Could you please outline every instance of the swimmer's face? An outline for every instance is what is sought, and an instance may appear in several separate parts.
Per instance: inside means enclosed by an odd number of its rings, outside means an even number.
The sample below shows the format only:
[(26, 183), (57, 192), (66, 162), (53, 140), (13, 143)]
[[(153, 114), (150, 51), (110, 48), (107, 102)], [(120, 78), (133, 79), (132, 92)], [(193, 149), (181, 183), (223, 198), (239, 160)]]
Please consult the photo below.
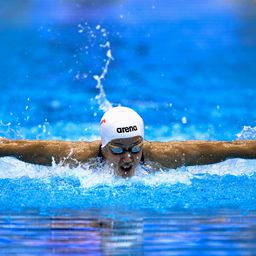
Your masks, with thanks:
[(141, 159), (142, 155), (142, 151), (143, 141), (142, 137), (138, 136), (134, 136), (136, 137), (121, 139), (117, 139), (113, 140), (106, 145), (103, 149), (103, 155), (106, 160), (114, 170), (115, 174), (122, 177), (130, 177), (134, 175), (136, 166), (138, 165)]

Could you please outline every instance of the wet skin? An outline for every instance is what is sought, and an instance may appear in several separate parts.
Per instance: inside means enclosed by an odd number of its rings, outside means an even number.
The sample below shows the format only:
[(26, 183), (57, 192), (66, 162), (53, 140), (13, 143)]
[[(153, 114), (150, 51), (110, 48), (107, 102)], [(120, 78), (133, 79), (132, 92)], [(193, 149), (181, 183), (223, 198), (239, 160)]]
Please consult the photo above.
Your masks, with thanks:
[[(140, 136), (136, 136), (134, 137), (122, 139), (117, 139), (113, 140), (104, 147), (102, 151), (104, 157), (109, 165), (113, 168), (116, 175), (124, 178), (133, 176), (134, 175), (136, 166), (138, 165), (141, 159), (142, 155), (142, 149), (137, 153), (132, 153), (130, 149), (135, 146), (141, 143), (143, 140)], [(120, 148), (124, 148), (126, 150), (121, 154), (115, 154), (110, 150), (111, 146), (120, 147)]]

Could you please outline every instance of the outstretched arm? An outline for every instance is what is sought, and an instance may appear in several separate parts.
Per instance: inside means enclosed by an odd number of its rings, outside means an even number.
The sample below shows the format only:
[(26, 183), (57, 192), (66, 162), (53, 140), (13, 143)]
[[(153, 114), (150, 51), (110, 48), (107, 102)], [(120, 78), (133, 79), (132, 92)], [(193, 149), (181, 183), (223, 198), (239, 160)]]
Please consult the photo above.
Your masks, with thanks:
[(89, 142), (79, 142), (57, 141), (50, 141), (28, 140), (16, 140), (0, 139), (0, 157), (8, 156), (12, 156), (23, 161), (30, 163), (44, 165), (52, 165), (53, 160), (57, 163), (63, 162), (63, 164), (76, 164), (80, 162), (85, 162), (89, 159), (97, 156), (99, 145), (99, 141)]
[(240, 158), (251, 159), (256, 158), (256, 140), (249, 141), (247, 140), (240, 141), (229, 142), (217, 141), (193, 141), (171, 142), (144, 142), (144, 151), (145, 159), (160, 163), (164, 167), (176, 168), (181, 166), (202, 165), (217, 163), (231, 158)]

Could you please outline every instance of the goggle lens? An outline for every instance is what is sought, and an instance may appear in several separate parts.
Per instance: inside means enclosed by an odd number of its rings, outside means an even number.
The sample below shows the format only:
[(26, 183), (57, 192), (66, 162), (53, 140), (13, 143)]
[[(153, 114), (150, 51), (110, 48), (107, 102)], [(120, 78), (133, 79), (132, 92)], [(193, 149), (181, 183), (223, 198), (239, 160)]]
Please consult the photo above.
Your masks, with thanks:
[(123, 147), (118, 147), (110, 145), (110, 149), (113, 154), (122, 154), (126, 151), (128, 151), (135, 154), (140, 152), (142, 148), (142, 144), (138, 144), (140, 145), (136, 145), (128, 149), (122, 148)]
[(112, 152), (112, 153), (117, 154), (122, 154), (124, 150), (122, 149), (124, 148), (116, 147), (110, 147), (110, 148)]
[(139, 153), (141, 150), (141, 146), (135, 145), (137, 146), (132, 147), (131, 150), (132, 153)]

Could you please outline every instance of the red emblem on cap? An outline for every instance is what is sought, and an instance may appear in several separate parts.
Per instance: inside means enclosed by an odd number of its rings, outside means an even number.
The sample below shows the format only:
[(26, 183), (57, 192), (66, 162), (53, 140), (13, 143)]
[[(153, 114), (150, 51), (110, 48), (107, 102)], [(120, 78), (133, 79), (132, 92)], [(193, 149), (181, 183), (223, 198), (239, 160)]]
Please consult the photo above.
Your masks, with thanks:
[(104, 119), (102, 119), (100, 123), (101, 126), (103, 123), (106, 123), (106, 120)]

